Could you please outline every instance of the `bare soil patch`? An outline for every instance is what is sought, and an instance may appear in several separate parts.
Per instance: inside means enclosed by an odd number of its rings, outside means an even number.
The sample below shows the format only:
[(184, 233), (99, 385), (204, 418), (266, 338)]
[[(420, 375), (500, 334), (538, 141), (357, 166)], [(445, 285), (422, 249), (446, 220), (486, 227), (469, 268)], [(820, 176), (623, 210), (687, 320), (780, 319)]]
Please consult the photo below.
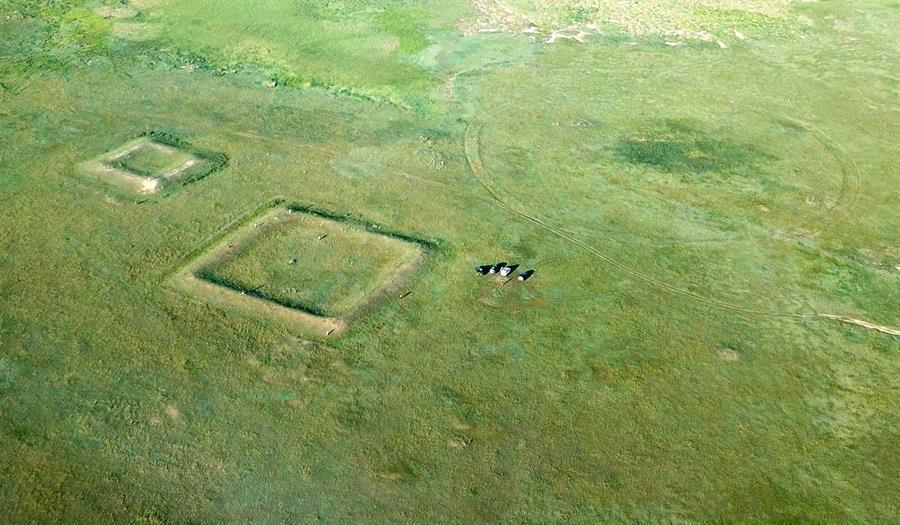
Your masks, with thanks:
[(722, 361), (731, 362), (735, 362), (740, 360), (740, 354), (736, 350), (729, 348), (720, 348), (716, 351), (718, 356)]

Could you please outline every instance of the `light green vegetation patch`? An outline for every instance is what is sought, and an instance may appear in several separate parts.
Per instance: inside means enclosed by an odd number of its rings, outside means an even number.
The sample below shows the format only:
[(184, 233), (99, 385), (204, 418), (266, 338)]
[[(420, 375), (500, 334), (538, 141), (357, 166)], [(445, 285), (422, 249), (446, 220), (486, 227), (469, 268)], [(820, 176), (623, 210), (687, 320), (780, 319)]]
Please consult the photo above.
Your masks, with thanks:
[(473, 2), (479, 9), (486, 22), (502, 13), (512, 29), (532, 25), (546, 29), (595, 26), (608, 30), (619, 31), (634, 35), (675, 35), (693, 37), (731, 36), (736, 31), (756, 36), (771, 35), (797, 23), (796, 16), (792, 16), (791, 7), (802, 3), (802, 0), (689, 0), (685, 1), (645, 0), (626, 2), (618, 2), (599, 0), (478, 0)]
[(405, 103), (427, 91), (435, 84), (435, 79), (416, 63), (412, 56), (428, 47), (427, 31), (440, 27), (450, 29), (456, 15), (469, 7), (462, 2), (421, 2), (382, 0), (336, 4), (308, 1), (279, 0), (257, 3), (250, 8), (244, 3), (227, 0), (189, 0), (161, 4), (146, 8), (146, 18), (162, 25), (162, 38), (210, 59), (224, 67), (251, 65), (265, 69), (281, 85), (313, 85), (368, 98)]
[(296, 207), (280, 205), (252, 220), (192, 262), (175, 276), (174, 281), (181, 289), (202, 297), (221, 298), (245, 309), (274, 315), (282, 319), (293, 320), (320, 335), (343, 331), (351, 318), (367, 305), (372, 305), (384, 292), (397, 288), (420, 262), (425, 244), (380, 231), (377, 226), (363, 226)]
[(105, 44), (107, 36), (112, 26), (110, 22), (99, 15), (86, 9), (74, 8), (61, 17), (61, 23), (53, 37), (57, 40), (56, 45), (63, 47), (76, 46), (87, 52), (94, 51)]

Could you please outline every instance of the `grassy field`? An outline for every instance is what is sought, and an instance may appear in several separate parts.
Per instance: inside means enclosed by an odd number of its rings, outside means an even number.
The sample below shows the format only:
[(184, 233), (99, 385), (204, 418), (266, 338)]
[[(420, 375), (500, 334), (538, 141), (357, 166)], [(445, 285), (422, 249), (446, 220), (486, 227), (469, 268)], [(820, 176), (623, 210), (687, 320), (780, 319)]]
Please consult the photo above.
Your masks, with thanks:
[(125, 197), (143, 198), (158, 193), (167, 193), (175, 190), (180, 186), (194, 182), (225, 166), (228, 158), (221, 154), (193, 150), (187, 145), (164, 135), (156, 136), (151, 133), (130, 141), (79, 166), (77, 171), (88, 180), (105, 185), (109, 191), (119, 190)]
[[(578, 523), (735, 522), (888, 523), (900, 516), (900, 402), (900, 244), (897, 139), (900, 134), (899, 10), (892, 2), (640, 2), (628, 13), (598, 2), (344, 0), (340, 2), (60, 1), (13, 0), (0, 4), (0, 473), (0, 513), (11, 523)], [(310, 218), (315, 227), (267, 229), (211, 270), (243, 287), (274, 293), (278, 302), (341, 316), (388, 279), (412, 242), (427, 251), (401, 289), (362, 309), (337, 333), (288, 326), (276, 316), (250, 312), (230, 298), (190, 294), (170, 282), (234, 235), (241, 236), (274, 201), (327, 211), (340, 221)], [(160, 137), (215, 160), (216, 170), (169, 191), (141, 198), (83, 174), (80, 167), (142, 136)], [(473, 274), (474, 266), (501, 260), (538, 270), (532, 280), (507, 283)], [(147, 174), (181, 163), (151, 154), (129, 158), (121, 167)], [(563, 27), (584, 42), (551, 35)]]
[(345, 317), (378, 295), (379, 291), (401, 277), (405, 268), (415, 265), (422, 256), (421, 246), (378, 232), (377, 226), (367, 230), (367, 225), (355, 225), (320, 215), (278, 206), (260, 218), (256, 218), (241, 232), (199, 263), (196, 274), (202, 278), (246, 294), (252, 294), (284, 306), (301, 310), (320, 316)]

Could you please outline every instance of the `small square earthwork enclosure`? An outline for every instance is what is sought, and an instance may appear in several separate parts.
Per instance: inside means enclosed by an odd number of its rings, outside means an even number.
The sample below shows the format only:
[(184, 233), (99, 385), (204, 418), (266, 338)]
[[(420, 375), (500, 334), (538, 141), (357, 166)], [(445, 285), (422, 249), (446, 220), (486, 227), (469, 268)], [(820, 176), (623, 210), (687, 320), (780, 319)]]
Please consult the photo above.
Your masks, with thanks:
[(199, 299), (222, 307), (267, 317), (320, 334), (340, 336), (351, 320), (407, 279), (421, 261), (430, 243), (387, 232), (378, 227), (304, 208), (279, 204), (237, 227), (175, 274), (171, 281), (177, 289)]
[(79, 173), (98, 180), (134, 196), (150, 196), (157, 193), (168, 192), (175, 188), (201, 179), (224, 165), (225, 161), (224, 155), (195, 150), (177, 140), (162, 134), (148, 134), (127, 142), (121, 146), (79, 166)]

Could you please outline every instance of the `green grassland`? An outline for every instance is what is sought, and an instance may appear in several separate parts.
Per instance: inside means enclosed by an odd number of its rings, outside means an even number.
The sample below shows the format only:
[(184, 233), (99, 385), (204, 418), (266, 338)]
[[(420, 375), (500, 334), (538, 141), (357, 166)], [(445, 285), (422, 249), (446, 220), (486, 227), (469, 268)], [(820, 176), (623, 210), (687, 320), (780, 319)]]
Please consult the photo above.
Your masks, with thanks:
[(227, 156), (220, 153), (195, 150), (176, 138), (154, 132), (149, 132), (97, 157), (79, 165), (77, 171), (87, 181), (104, 185), (109, 192), (118, 191), (123, 198), (145, 199), (154, 194), (166, 194), (176, 190), (181, 186), (192, 183), (227, 165)]
[(719, 36), (735, 31), (753, 33), (758, 32), (769, 33), (786, 28), (785, 22), (797, 15), (789, 10), (794, 0), (683, 0), (679, 2), (671, 2), (663, 0), (643, 0), (639, 2), (608, 2), (601, 0), (497, 0), (483, 3), (488, 9), (504, 8), (527, 23), (544, 27), (563, 27), (582, 24), (602, 25), (606, 29), (616, 28), (639, 34), (653, 34), (681, 32), (706, 32)]
[(199, 270), (203, 277), (214, 282), (227, 283), (229, 287), (242, 291), (252, 291), (267, 299), (289, 307), (305, 310), (321, 316), (345, 316), (362, 304), (381, 287), (390, 281), (401, 267), (415, 261), (420, 253), (416, 245), (322, 217), (299, 212), (268, 227), (264, 224), (254, 224), (253, 228), (263, 228), (263, 231), (235, 247), (221, 261), (217, 261)]
[(164, 173), (177, 168), (183, 165), (191, 159), (190, 155), (185, 152), (177, 151), (167, 152), (161, 152), (146, 148), (142, 148), (122, 158), (121, 163), (124, 168), (130, 171), (148, 176), (158, 173)]
[[(898, 517), (900, 337), (819, 315), (858, 319), (890, 329), (900, 328), (900, 236), (897, 162), (900, 12), (893, 2), (645, 2), (629, 21), (587, 9), (601, 2), (507, 2), (515, 20), (494, 33), (470, 31), (496, 2), (383, 0), (224, 2), (134, 0), (130, 2), (11, 0), (0, 4), (0, 510), (11, 523), (577, 523), (736, 522), (887, 523)], [(372, 225), (430, 246), (402, 294), (390, 294), (352, 321), (339, 337), (288, 329), (279, 321), (200, 299), (167, 284), (171, 277), (274, 201), (295, 202), (339, 215), (350, 225)], [(280, 300), (315, 303), (339, 313), (391, 268), (401, 236), (382, 242), (338, 228), (320, 241), (316, 229), (273, 229), (215, 270), (248, 286), (290, 291)], [(79, 166), (150, 132), (229, 160), (204, 177), (148, 200), (130, 198), (80, 175)], [(538, 269), (529, 282), (476, 278), (473, 267), (499, 259)], [(604, 24), (583, 42), (546, 40), (555, 24)], [(133, 160), (136, 168), (159, 169), (158, 159)], [(538, 15), (537, 34), (516, 30)]]

